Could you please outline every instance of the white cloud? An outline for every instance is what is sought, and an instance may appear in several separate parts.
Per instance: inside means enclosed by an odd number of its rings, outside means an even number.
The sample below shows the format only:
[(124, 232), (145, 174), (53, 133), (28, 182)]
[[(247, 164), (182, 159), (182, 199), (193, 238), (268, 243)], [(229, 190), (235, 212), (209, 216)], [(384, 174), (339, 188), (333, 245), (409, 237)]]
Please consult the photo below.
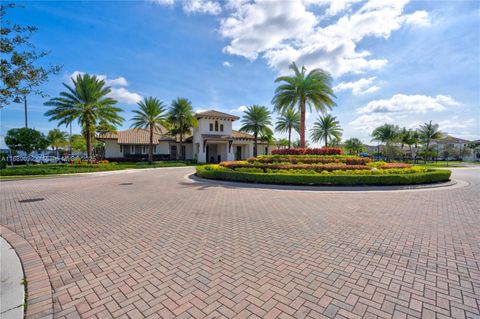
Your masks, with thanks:
[(244, 105), (240, 106), (238, 108), (230, 109), (230, 112), (237, 113), (245, 112), (246, 111), (248, 107)]
[(409, 24), (420, 26), (430, 26), (431, 24), (430, 17), (427, 11), (417, 11), (413, 13), (405, 16), (405, 22)]
[(385, 123), (393, 123), (394, 119), (390, 115), (384, 114), (366, 114), (360, 116), (354, 120), (348, 123), (354, 128), (359, 131), (367, 132), (369, 133), (373, 131), (377, 127)]
[(208, 14), (213, 15), (217, 15), (221, 13), (222, 9), (220, 3), (216, 1), (212, 0), (181, 0), (183, 1), (175, 0), (150, 0), (154, 3), (161, 5), (168, 6), (172, 6), (176, 3), (181, 3), (183, 9), (187, 14), (196, 13)]
[(139, 94), (131, 92), (124, 88), (111, 88), (111, 91), (107, 96), (112, 98), (120, 102), (124, 102), (128, 104), (135, 104), (141, 101), (142, 97)]
[(462, 130), (466, 129), (470, 127), (475, 123), (474, 119), (463, 120), (463, 121), (458, 119), (458, 117), (451, 120), (446, 120), (440, 121), (438, 122), (439, 126), (442, 131), (455, 131)]
[(318, 1), (304, 0), (278, 1), (258, 0), (254, 2), (236, 1), (228, 6), (233, 10), (228, 18), (222, 19), (220, 27), (220, 34), (231, 42), (224, 48), (224, 52), (245, 57), (254, 61), (259, 55), (263, 56), (271, 67), (281, 71), (286, 71), (289, 64), (293, 61), (305, 65), (309, 68), (320, 67), (330, 72), (335, 76), (339, 76), (349, 73), (362, 73), (366, 71), (379, 69), (386, 65), (388, 61), (384, 59), (372, 58), (370, 52), (357, 50), (357, 44), (367, 37), (376, 37), (389, 38), (392, 32), (398, 29), (404, 24), (424, 25), (428, 18), (428, 13), (424, 11), (417, 11), (407, 14), (402, 13), (408, 0), (370, 0), (358, 8), (352, 13), (348, 12), (329, 25), (320, 26), (320, 18), (308, 9), (314, 5), (329, 6), (326, 10), (326, 15), (334, 15), (353, 8), (352, 4), (358, 1), (336, 1), (322, 0)]
[(351, 82), (342, 82), (337, 85), (332, 89), (336, 92), (338, 92), (348, 90), (352, 90), (353, 95), (363, 95), (371, 93), (378, 91), (381, 88), (372, 84), (376, 78), (377, 77), (371, 77), (369, 78), (363, 78), (357, 81)]
[(365, 106), (357, 109), (357, 113), (363, 114), (380, 113), (399, 113), (410, 114), (443, 111), (452, 106), (459, 106), (460, 104), (449, 96), (442, 95), (438, 95), (434, 97), (422, 95), (414, 95), (396, 94), (389, 99), (375, 100), (371, 101)]
[[(99, 75), (95, 74), (96, 77), (104, 81), (106, 86), (111, 86), (111, 92), (106, 96), (113, 98), (119, 102), (123, 102), (129, 104), (135, 104), (139, 102), (142, 98), (142, 96), (136, 93), (130, 91), (125, 88), (128, 84), (128, 81), (123, 77), (118, 77), (113, 79), (109, 79), (106, 75)], [(79, 75), (85, 74), (85, 72), (79, 71), (75, 71), (67, 77), (72, 84), (72, 79), (76, 78)]]
[(225, 60), (222, 64), (224, 67), (231, 68), (232, 66), (232, 64), (230, 62), (226, 61)]

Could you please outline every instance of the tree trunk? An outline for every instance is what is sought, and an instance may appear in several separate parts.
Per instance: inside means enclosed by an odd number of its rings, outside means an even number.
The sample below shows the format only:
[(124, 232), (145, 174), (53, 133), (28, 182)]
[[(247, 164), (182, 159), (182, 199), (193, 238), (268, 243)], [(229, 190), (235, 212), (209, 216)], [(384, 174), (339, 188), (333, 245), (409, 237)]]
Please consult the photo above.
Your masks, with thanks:
[(183, 140), (183, 134), (181, 130), (180, 132), (180, 137), (179, 150), (178, 154), (179, 152), (179, 159), (182, 160), (183, 160), (182, 152)]
[(292, 129), (289, 125), (288, 132), (288, 147), (290, 150), (291, 146), (291, 129)]
[(305, 148), (305, 112), (305, 101), (306, 100), (302, 99), (300, 101), (300, 146), (301, 148)]
[(255, 132), (254, 137), (254, 157), (257, 157), (258, 145), (258, 140), (257, 135), (258, 137), (258, 132)]
[(87, 122), (85, 126), (85, 134), (87, 153), (87, 158), (90, 164), (92, 162), (91, 157), (91, 135), (90, 128), (90, 124), (87, 120)]
[(149, 164), (152, 164), (153, 162), (153, 127), (154, 126), (150, 125), (149, 146), (149, 151), (148, 158)]
[(325, 148), (328, 148), (328, 137), (329, 136), (325, 135)]
[(424, 163), (426, 164), (427, 163), (427, 159), (429, 151), (429, 142), (427, 142), (426, 147), (424, 159)]

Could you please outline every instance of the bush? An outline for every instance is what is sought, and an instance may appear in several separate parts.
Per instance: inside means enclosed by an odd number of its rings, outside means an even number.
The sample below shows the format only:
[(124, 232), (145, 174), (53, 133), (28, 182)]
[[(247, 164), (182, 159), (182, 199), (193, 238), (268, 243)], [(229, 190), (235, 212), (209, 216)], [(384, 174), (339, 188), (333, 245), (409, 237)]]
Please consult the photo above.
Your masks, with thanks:
[(273, 149), (272, 151), (272, 155), (343, 155), (343, 150), (340, 148), (290, 148), (288, 149)]
[(371, 162), (370, 158), (365, 158), (349, 156), (292, 156), (275, 155), (271, 156), (260, 156), (256, 158), (249, 158), (246, 160), (250, 163), (284, 163), (299, 164), (297, 163), (306, 164), (316, 164), (339, 163), (344, 163), (348, 165), (365, 165)]
[(349, 165), (342, 163), (318, 164), (276, 164), (246, 163), (242, 161), (236, 162), (222, 162), (220, 165), (227, 168), (235, 170), (241, 168), (253, 168), (265, 170), (267, 169), (274, 170), (309, 170), (319, 172), (323, 171), (350, 170), (371, 170), (371, 167), (364, 165)]
[(248, 172), (236, 171), (217, 165), (206, 165), (197, 167), (197, 175), (204, 178), (233, 181), (270, 184), (305, 185), (343, 185), (347, 186), (356, 185), (400, 185), (430, 183), (448, 181), (452, 171), (444, 170), (437, 170), (429, 169), (422, 172), (418, 172), (407, 174), (358, 175), (317, 174), (285, 174), (276, 172), (272, 173)]

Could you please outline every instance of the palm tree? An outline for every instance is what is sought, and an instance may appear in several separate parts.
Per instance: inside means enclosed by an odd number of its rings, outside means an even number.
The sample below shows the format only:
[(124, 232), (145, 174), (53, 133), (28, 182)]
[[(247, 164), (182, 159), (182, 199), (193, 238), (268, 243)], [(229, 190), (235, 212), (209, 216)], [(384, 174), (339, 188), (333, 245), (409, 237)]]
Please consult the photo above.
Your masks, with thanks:
[(87, 156), (91, 162), (91, 151), (92, 153), (91, 142), (92, 128), (94, 128), (99, 121), (114, 125), (120, 125), (124, 119), (118, 113), (123, 110), (114, 106), (118, 101), (106, 96), (111, 92), (110, 87), (105, 87), (105, 81), (98, 79), (95, 75), (91, 76), (87, 74), (79, 75), (73, 80), (73, 87), (63, 83), (64, 86), (67, 90), (60, 93), (60, 96), (47, 101), (44, 105), (49, 106), (53, 106), (53, 108), (46, 112), (44, 116), (48, 116), (50, 121), (56, 120), (59, 121), (59, 125), (68, 125), (74, 120), (78, 120), (79, 124), (82, 126), (87, 149)]
[(316, 122), (311, 130), (311, 137), (313, 142), (318, 142), (324, 139), (325, 143), (325, 147), (328, 147), (328, 140), (340, 139), (343, 131), (340, 127), (338, 122), (334, 116), (328, 114), (325, 116), (320, 116)]
[(413, 159), (413, 153), (412, 146), (416, 144), (417, 142), (417, 135), (415, 130), (403, 128), (401, 132), (400, 133), (400, 137), (401, 147), (403, 151), (404, 144), (405, 146), (406, 144), (409, 148), (410, 155), (411, 155)]
[(171, 126), (170, 133), (175, 136), (179, 135), (180, 139), (179, 148), (177, 151), (177, 159), (180, 158), (179, 154), (182, 154), (183, 142), (183, 135), (190, 133), (191, 127), (195, 127), (198, 125), (198, 121), (193, 110), (192, 104), (188, 99), (184, 98), (178, 98), (173, 101), (169, 110), (168, 117), (168, 121)]
[(64, 132), (59, 129), (55, 128), (55, 129), (50, 130), (47, 135), (47, 141), (54, 151), (56, 151), (57, 157), (58, 155), (58, 148), (67, 144), (68, 142), (68, 133)]
[(275, 128), (276, 131), (281, 132), (288, 132), (288, 148), (292, 147), (291, 146), (291, 137), (292, 129), (293, 129), (298, 132), (299, 132), (300, 126), (300, 117), (299, 113), (292, 108), (288, 108), (288, 109), (281, 113), (281, 115), (277, 120), (277, 124)]
[(257, 155), (258, 145), (258, 138), (260, 134), (271, 134), (271, 129), (268, 127), (272, 125), (271, 120), (271, 112), (264, 106), (257, 105), (249, 106), (245, 112), (241, 122), (242, 124), (240, 131), (246, 132), (253, 133), (254, 137), (254, 157), (258, 156)]
[(275, 143), (277, 148), (284, 148), (282, 149), (289, 147), (290, 143), (288, 139), (284, 138), (282, 138), (275, 141)]
[(425, 123), (419, 127), (419, 136), (422, 143), (426, 145), (425, 151), (424, 162), (426, 163), (427, 159), (427, 155), (429, 151), (429, 147), (432, 140), (440, 139), (443, 135), (441, 131), (439, 131), (439, 125), (437, 124), (432, 124), (432, 121), (428, 122), (430, 123)]
[(293, 70), (294, 76), (281, 76), (276, 79), (274, 83), (281, 82), (283, 83), (276, 88), (272, 103), (276, 110), (281, 112), (298, 105), (300, 113), (300, 146), (305, 148), (305, 123), (306, 105), (308, 105), (310, 110), (313, 108), (323, 113), (337, 104), (332, 100), (335, 96), (331, 87), (332, 78), (329, 73), (321, 69), (314, 69), (307, 73), (303, 65), (300, 71), (296, 64), (292, 63), (289, 67)]
[(266, 149), (266, 154), (268, 154), (268, 152), (270, 145), (274, 144), (275, 140), (274, 142), (273, 132), (269, 129), (270, 130), (266, 130), (260, 133), (259, 140), (267, 144)]
[(148, 160), (151, 165), (153, 161), (153, 138), (154, 130), (161, 130), (162, 126), (166, 126), (167, 120), (166, 107), (161, 101), (156, 98), (152, 97), (147, 97), (149, 98), (144, 98), (144, 100), (137, 103), (139, 109), (132, 112), (136, 114), (132, 119), (133, 123), (132, 123), (131, 127), (138, 129), (142, 128), (145, 129), (149, 129), (149, 141)]
[(351, 139), (347, 139), (344, 143), (344, 146), (348, 153), (351, 154), (357, 155), (365, 149), (360, 139), (356, 138), (349, 138)]
[(398, 126), (390, 124), (385, 124), (377, 128), (376, 127), (372, 133), (372, 137), (373, 137), (372, 141), (376, 141), (381, 142), (387, 144), (389, 144), (398, 140), (399, 134), (399, 130)]

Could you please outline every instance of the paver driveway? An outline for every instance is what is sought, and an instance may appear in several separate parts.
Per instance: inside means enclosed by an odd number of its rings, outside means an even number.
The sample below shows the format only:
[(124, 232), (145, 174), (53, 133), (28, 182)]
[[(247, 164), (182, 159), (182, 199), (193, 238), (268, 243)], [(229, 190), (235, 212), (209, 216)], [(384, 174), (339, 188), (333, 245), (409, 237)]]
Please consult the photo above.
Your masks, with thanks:
[[(471, 184), (464, 188), (401, 192), (337, 193), (261, 190), (190, 184), (183, 178), (192, 168), (179, 168), (1, 183), (1, 224), (25, 238), (38, 252), (48, 272), (53, 290), (54, 317), (163, 317), (167, 318), (302, 317), (337, 317), (341, 318), (388, 317), (479, 317), (480, 287), (480, 169), (458, 169), (453, 175)], [(18, 200), (45, 197), (43, 201), (21, 204)]]

